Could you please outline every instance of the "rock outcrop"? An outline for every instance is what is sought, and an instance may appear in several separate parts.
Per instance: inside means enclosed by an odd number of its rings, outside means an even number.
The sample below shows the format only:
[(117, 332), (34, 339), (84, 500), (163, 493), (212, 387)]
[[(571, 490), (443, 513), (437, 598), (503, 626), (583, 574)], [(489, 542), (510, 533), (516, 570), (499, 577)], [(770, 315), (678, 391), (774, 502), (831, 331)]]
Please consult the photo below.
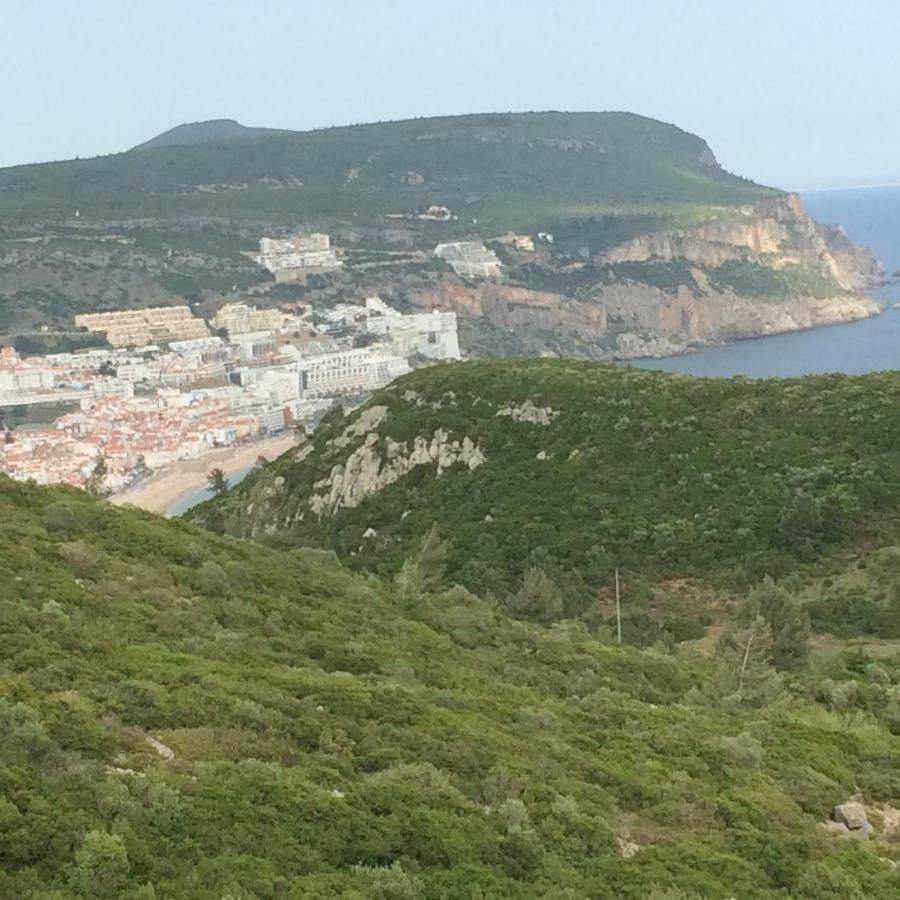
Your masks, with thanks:
[(549, 407), (540, 407), (534, 404), (532, 400), (528, 399), (521, 404), (513, 404), (503, 407), (496, 412), (497, 417), (509, 416), (513, 421), (544, 425), (549, 425), (560, 413)]
[(832, 820), (852, 831), (861, 831), (867, 833), (872, 829), (868, 820), (865, 806), (859, 801), (849, 801), (834, 807), (832, 814)]
[[(693, 346), (718, 343), (856, 320), (879, 314), (881, 307), (873, 299), (857, 293), (838, 293), (832, 297), (795, 296), (789, 299), (770, 297), (746, 297), (731, 291), (690, 289), (683, 285), (673, 294), (648, 285), (620, 284), (597, 286), (589, 299), (577, 299), (558, 294), (496, 284), (479, 287), (445, 284), (414, 297), (422, 307), (456, 311), (473, 332), (481, 332), (488, 324), (517, 339), (527, 349), (527, 336), (538, 336), (545, 350), (599, 360), (648, 356), (666, 356), (684, 352)], [(475, 344), (476, 355), (491, 355), (488, 348)]]
[(332, 514), (343, 508), (355, 508), (366, 497), (397, 481), (420, 465), (434, 465), (438, 474), (459, 463), (472, 471), (485, 462), (485, 457), (477, 443), (470, 438), (454, 439), (439, 428), (431, 437), (415, 436), (411, 446), (406, 442), (395, 442), (389, 438), (381, 439), (375, 431), (368, 433), (361, 445), (351, 452), (344, 462), (334, 466), (328, 476), (315, 484), (308, 506), (317, 514)]
[(860, 290), (880, 274), (880, 267), (871, 252), (852, 244), (839, 227), (819, 225), (808, 216), (797, 194), (785, 194), (762, 199), (752, 205), (694, 228), (655, 232), (635, 238), (600, 254), (599, 261), (606, 263), (685, 260), (696, 265), (713, 268), (730, 261), (750, 259), (777, 268), (790, 264), (801, 265), (827, 279), (843, 290)]
[[(859, 292), (881, 278), (881, 267), (870, 251), (853, 244), (839, 227), (818, 224), (808, 216), (796, 194), (784, 194), (765, 198), (748, 207), (737, 207), (696, 227), (649, 232), (555, 271), (551, 257), (544, 256), (544, 282), (560, 289), (538, 289), (518, 284), (514, 267), (509, 270), (507, 283), (475, 284), (445, 280), (411, 291), (408, 298), (417, 306), (458, 312), (464, 339), (472, 355), (536, 355), (540, 353), (603, 359), (676, 354), (696, 345), (718, 343), (854, 320), (878, 314), (882, 307)], [(804, 273), (816, 281), (817, 290), (747, 294), (726, 286), (715, 278), (718, 267), (751, 262), (765, 269)], [(629, 276), (628, 264), (674, 264), (683, 266), (682, 283), (663, 286), (640, 282), (640, 273)]]

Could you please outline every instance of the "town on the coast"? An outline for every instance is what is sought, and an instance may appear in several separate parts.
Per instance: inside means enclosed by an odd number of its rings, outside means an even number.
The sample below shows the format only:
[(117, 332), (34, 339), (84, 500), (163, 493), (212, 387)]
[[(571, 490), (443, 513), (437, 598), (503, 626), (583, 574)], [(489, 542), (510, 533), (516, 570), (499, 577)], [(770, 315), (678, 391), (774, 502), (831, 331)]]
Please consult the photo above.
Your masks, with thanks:
[[(328, 408), (342, 400), (351, 401), (385, 385), (417, 365), (460, 358), (456, 313), (435, 311), (403, 314), (375, 296), (317, 311), (298, 303), (263, 309), (241, 297), (219, 308), (209, 321), (197, 317), (187, 305), (92, 313), (75, 316), (75, 328), (103, 336), (105, 346), (41, 356), (26, 355), (7, 345), (0, 350), (0, 470), (14, 478), (47, 484), (94, 485), (101, 476), (103, 492), (121, 492), (175, 462), (200, 459), (211, 452), (314, 426)], [(257, 262), (273, 273), (276, 283), (303, 280), (308, 274), (340, 268), (341, 260), (326, 234), (281, 239), (262, 238)], [(439, 252), (487, 275), (494, 261), (447, 244)]]

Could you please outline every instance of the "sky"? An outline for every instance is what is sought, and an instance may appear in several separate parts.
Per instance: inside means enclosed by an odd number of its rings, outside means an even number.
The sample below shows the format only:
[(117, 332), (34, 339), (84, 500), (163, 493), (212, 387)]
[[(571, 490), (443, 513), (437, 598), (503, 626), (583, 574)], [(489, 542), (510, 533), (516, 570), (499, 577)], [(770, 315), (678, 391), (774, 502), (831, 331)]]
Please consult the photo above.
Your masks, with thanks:
[(264, 0), (0, 0), (0, 166), (122, 151), (180, 123), (230, 117), (245, 124), (295, 129), (421, 116), (488, 111), (563, 110), (627, 110), (671, 122), (706, 139), (725, 168), (763, 183), (793, 189), (900, 182), (900, 0), (501, 0)]

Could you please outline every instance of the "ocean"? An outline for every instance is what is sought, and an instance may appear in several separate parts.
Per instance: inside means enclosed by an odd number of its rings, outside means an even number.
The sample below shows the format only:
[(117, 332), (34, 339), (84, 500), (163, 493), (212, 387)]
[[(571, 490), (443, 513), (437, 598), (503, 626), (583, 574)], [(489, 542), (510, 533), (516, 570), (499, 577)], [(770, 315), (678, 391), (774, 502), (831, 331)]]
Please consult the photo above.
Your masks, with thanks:
[(750, 377), (788, 376), (837, 371), (856, 374), (879, 370), (900, 368), (900, 310), (892, 307), (900, 301), (900, 279), (892, 279), (892, 273), (900, 268), (900, 186), (805, 192), (801, 196), (807, 210), (816, 221), (841, 224), (853, 242), (869, 247), (882, 262), (889, 283), (868, 292), (886, 308), (881, 316), (861, 321), (742, 341), (724, 346), (710, 347), (677, 357), (634, 361), (635, 366), (696, 375), (715, 376), (744, 375)]

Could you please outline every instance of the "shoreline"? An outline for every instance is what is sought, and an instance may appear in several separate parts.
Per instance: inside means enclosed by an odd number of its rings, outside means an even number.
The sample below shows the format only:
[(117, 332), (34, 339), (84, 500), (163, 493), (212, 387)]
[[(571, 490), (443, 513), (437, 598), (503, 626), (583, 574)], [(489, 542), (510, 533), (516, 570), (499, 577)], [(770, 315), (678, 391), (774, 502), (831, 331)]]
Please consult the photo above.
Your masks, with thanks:
[[(812, 332), (817, 330), (857, 324), (882, 316), (896, 309), (900, 309), (900, 303), (888, 304), (864, 294), (881, 308), (862, 316), (841, 320), (825, 322), (761, 334), (750, 335), (729, 340), (713, 341), (698, 341), (686, 344), (677, 352), (664, 355), (614, 356), (610, 360), (615, 363), (632, 364), (645, 360), (656, 362), (668, 359), (677, 359), (712, 349), (729, 347), (779, 337)], [(874, 286), (879, 287), (892, 282), (884, 282)]]
[(167, 516), (169, 510), (183, 498), (203, 488), (210, 469), (218, 467), (229, 475), (252, 464), (261, 455), (271, 459), (281, 455), (297, 444), (296, 437), (291, 433), (279, 437), (266, 439), (235, 447), (214, 450), (197, 459), (176, 462), (137, 485), (110, 497), (109, 501), (115, 505), (131, 505), (148, 511)]

